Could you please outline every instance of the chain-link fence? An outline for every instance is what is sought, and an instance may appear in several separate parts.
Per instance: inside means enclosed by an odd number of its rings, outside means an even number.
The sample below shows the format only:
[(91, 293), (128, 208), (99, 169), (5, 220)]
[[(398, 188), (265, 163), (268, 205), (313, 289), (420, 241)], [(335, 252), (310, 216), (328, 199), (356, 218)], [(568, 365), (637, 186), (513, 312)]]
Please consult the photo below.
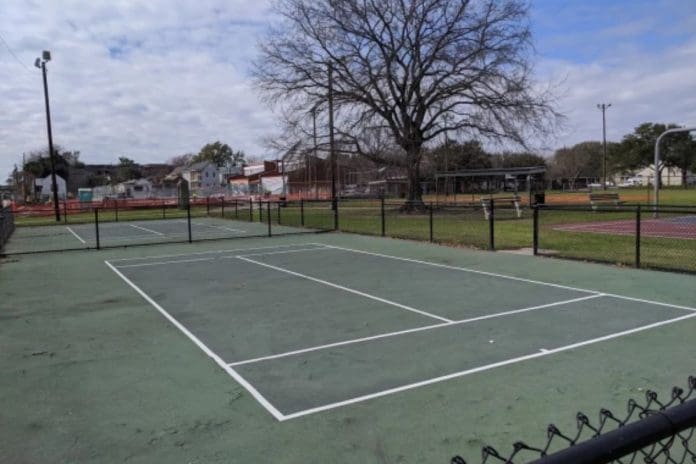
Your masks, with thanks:
[[(332, 203), (323, 201), (304, 201), (296, 203), (244, 200), (229, 200), (222, 197), (208, 197), (188, 200), (179, 204), (175, 201), (164, 201), (158, 204), (139, 204), (116, 202), (104, 206), (64, 209), (58, 222), (50, 209), (45, 212), (35, 209), (25, 215), (21, 212), (14, 215), (15, 232), (2, 251), (4, 255), (138, 246), (168, 243), (188, 243), (209, 240), (217, 240), (320, 232), (334, 229), (335, 212), (331, 207)], [(3, 241), (5, 239), (6, 219), (0, 224)]]
[(450, 464), (464, 464), (478, 462), (491, 464), (495, 463), (516, 464), (524, 463), (543, 464), (593, 464), (616, 463), (621, 464), (648, 463), (683, 464), (696, 462), (696, 377), (691, 376), (686, 388), (674, 387), (669, 398), (662, 401), (654, 391), (647, 391), (643, 400), (628, 400), (626, 412), (614, 412), (601, 408), (596, 420), (579, 411), (576, 416), (576, 429), (572, 431), (563, 431), (551, 423), (547, 428), (546, 436), (541, 445), (532, 445), (522, 442), (515, 442), (509, 451), (500, 451), (488, 445), (482, 449), (481, 460), (465, 460), (460, 456), (453, 457)]
[(0, 251), (2, 251), (5, 244), (13, 233), (15, 229), (14, 216), (10, 208), (2, 208), (0, 211)]
[(581, 206), (540, 206), (536, 208), (534, 232), (534, 248), (536, 254), (571, 259), (587, 260), (638, 267), (692, 272), (696, 272), (696, 208), (690, 207), (664, 206), (660, 207), (633, 205), (595, 207)]

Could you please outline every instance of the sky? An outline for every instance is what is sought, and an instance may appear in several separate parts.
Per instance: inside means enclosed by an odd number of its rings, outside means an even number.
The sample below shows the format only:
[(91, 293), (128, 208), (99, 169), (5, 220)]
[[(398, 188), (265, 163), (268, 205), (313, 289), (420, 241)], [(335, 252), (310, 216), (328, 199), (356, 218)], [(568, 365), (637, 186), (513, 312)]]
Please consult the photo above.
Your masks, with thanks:
[[(116, 163), (120, 155), (130, 157), (141, 163), (163, 162), (179, 154), (198, 151), (205, 143), (220, 140), (257, 158), (273, 158), (264, 141), (278, 132), (278, 118), (254, 88), (250, 75), (250, 63), (271, 19), (268, 0), (206, 0), (184, 1), (162, 0), (3, 0), (0, 4), (0, 184), (16, 164), (21, 164), (22, 154), (47, 147), (46, 126), (40, 69), (34, 68), (34, 61), (45, 48), (52, 52), (52, 60), (47, 64), (54, 142), (65, 149), (81, 151), (81, 160), (90, 163)], [(589, 140), (601, 140), (602, 122), (597, 103), (612, 103), (607, 113), (608, 140), (618, 140), (640, 123), (648, 121), (696, 125), (696, 0), (529, 0), (536, 53), (534, 59), (536, 78), (540, 85), (551, 84), (558, 96), (557, 109), (567, 117), (564, 127), (543, 145), (546, 150)]]

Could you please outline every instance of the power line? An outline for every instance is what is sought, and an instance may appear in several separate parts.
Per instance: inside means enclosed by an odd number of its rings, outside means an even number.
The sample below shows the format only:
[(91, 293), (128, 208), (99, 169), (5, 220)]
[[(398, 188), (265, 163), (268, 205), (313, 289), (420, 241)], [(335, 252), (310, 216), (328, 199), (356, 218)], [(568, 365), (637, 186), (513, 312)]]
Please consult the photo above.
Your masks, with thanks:
[(9, 52), (14, 58), (27, 72), (27, 73), (31, 74), (31, 72), (27, 66), (21, 61), (10, 47), (9, 45), (2, 36), (1, 34), (0, 36), (0, 40), (5, 46)]

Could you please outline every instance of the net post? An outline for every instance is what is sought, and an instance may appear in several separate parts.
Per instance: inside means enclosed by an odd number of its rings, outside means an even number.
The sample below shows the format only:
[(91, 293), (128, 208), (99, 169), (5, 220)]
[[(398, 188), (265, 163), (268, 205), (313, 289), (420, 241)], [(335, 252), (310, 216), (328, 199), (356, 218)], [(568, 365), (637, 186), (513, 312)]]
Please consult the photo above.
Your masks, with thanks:
[(492, 197), (490, 200), (489, 229), (489, 250), (493, 251), (495, 250), (494, 231), (494, 227), (495, 201)]
[(191, 216), (191, 206), (190, 202), (191, 201), (187, 202), (187, 217), (188, 237), (188, 242), (192, 244), (192, 237)]
[(434, 240), (434, 234), (433, 213), (433, 204), (434, 203), (430, 202), (429, 207), (429, 241), (432, 243)]
[(640, 269), (641, 265), (641, 209), (641, 205), (637, 205), (636, 210), (636, 230), (635, 234), (636, 238), (635, 247), (635, 267)]
[(95, 233), (96, 239), (96, 246), (97, 250), (101, 249), (100, 244), (99, 221), (99, 209), (95, 207), (94, 212)]
[(532, 206), (533, 210), (533, 255), (536, 256), (538, 255), (539, 229), (539, 205), (535, 204)]
[(385, 201), (384, 196), (381, 196), (380, 199), (381, 224), (381, 236), (384, 237), (386, 236), (385, 212)]
[(267, 215), (266, 213), (267, 218), (268, 236), (271, 237), (272, 235), (271, 213), (271, 204), (270, 200), (266, 203), (267, 209)]
[(301, 226), (303, 227), (305, 226), (304, 207), (304, 200), (302, 197), (300, 200), (300, 214)]

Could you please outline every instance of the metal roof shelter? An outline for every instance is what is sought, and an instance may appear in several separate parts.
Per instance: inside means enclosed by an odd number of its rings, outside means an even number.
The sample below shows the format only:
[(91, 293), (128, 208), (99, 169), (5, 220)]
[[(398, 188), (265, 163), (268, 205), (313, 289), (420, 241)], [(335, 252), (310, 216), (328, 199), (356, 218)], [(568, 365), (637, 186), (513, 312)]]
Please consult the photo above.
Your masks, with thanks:
[(471, 179), (485, 179), (489, 193), (491, 193), (491, 180), (495, 178), (509, 179), (512, 178), (517, 179), (521, 177), (525, 178), (530, 199), (530, 205), (532, 202), (532, 193), (536, 190), (532, 188), (533, 181), (537, 178), (542, 176), (547, 170), (546, 166), (542, 166), (489, 168), (481, 169), (470, 169), (451, 171), (437, 171), (435, 174), (436, 194), (439, 198), (440, 191), (439, 190), (440, 179), (444, 179), (445, 183), (445, 196), (447, 196), (447, 188), (446, 184), (449, 179), (454, 179), (455, 185), (454, 187), (455, 201), (457, 192), (456, 185), (456, 179), (468, 178)]

